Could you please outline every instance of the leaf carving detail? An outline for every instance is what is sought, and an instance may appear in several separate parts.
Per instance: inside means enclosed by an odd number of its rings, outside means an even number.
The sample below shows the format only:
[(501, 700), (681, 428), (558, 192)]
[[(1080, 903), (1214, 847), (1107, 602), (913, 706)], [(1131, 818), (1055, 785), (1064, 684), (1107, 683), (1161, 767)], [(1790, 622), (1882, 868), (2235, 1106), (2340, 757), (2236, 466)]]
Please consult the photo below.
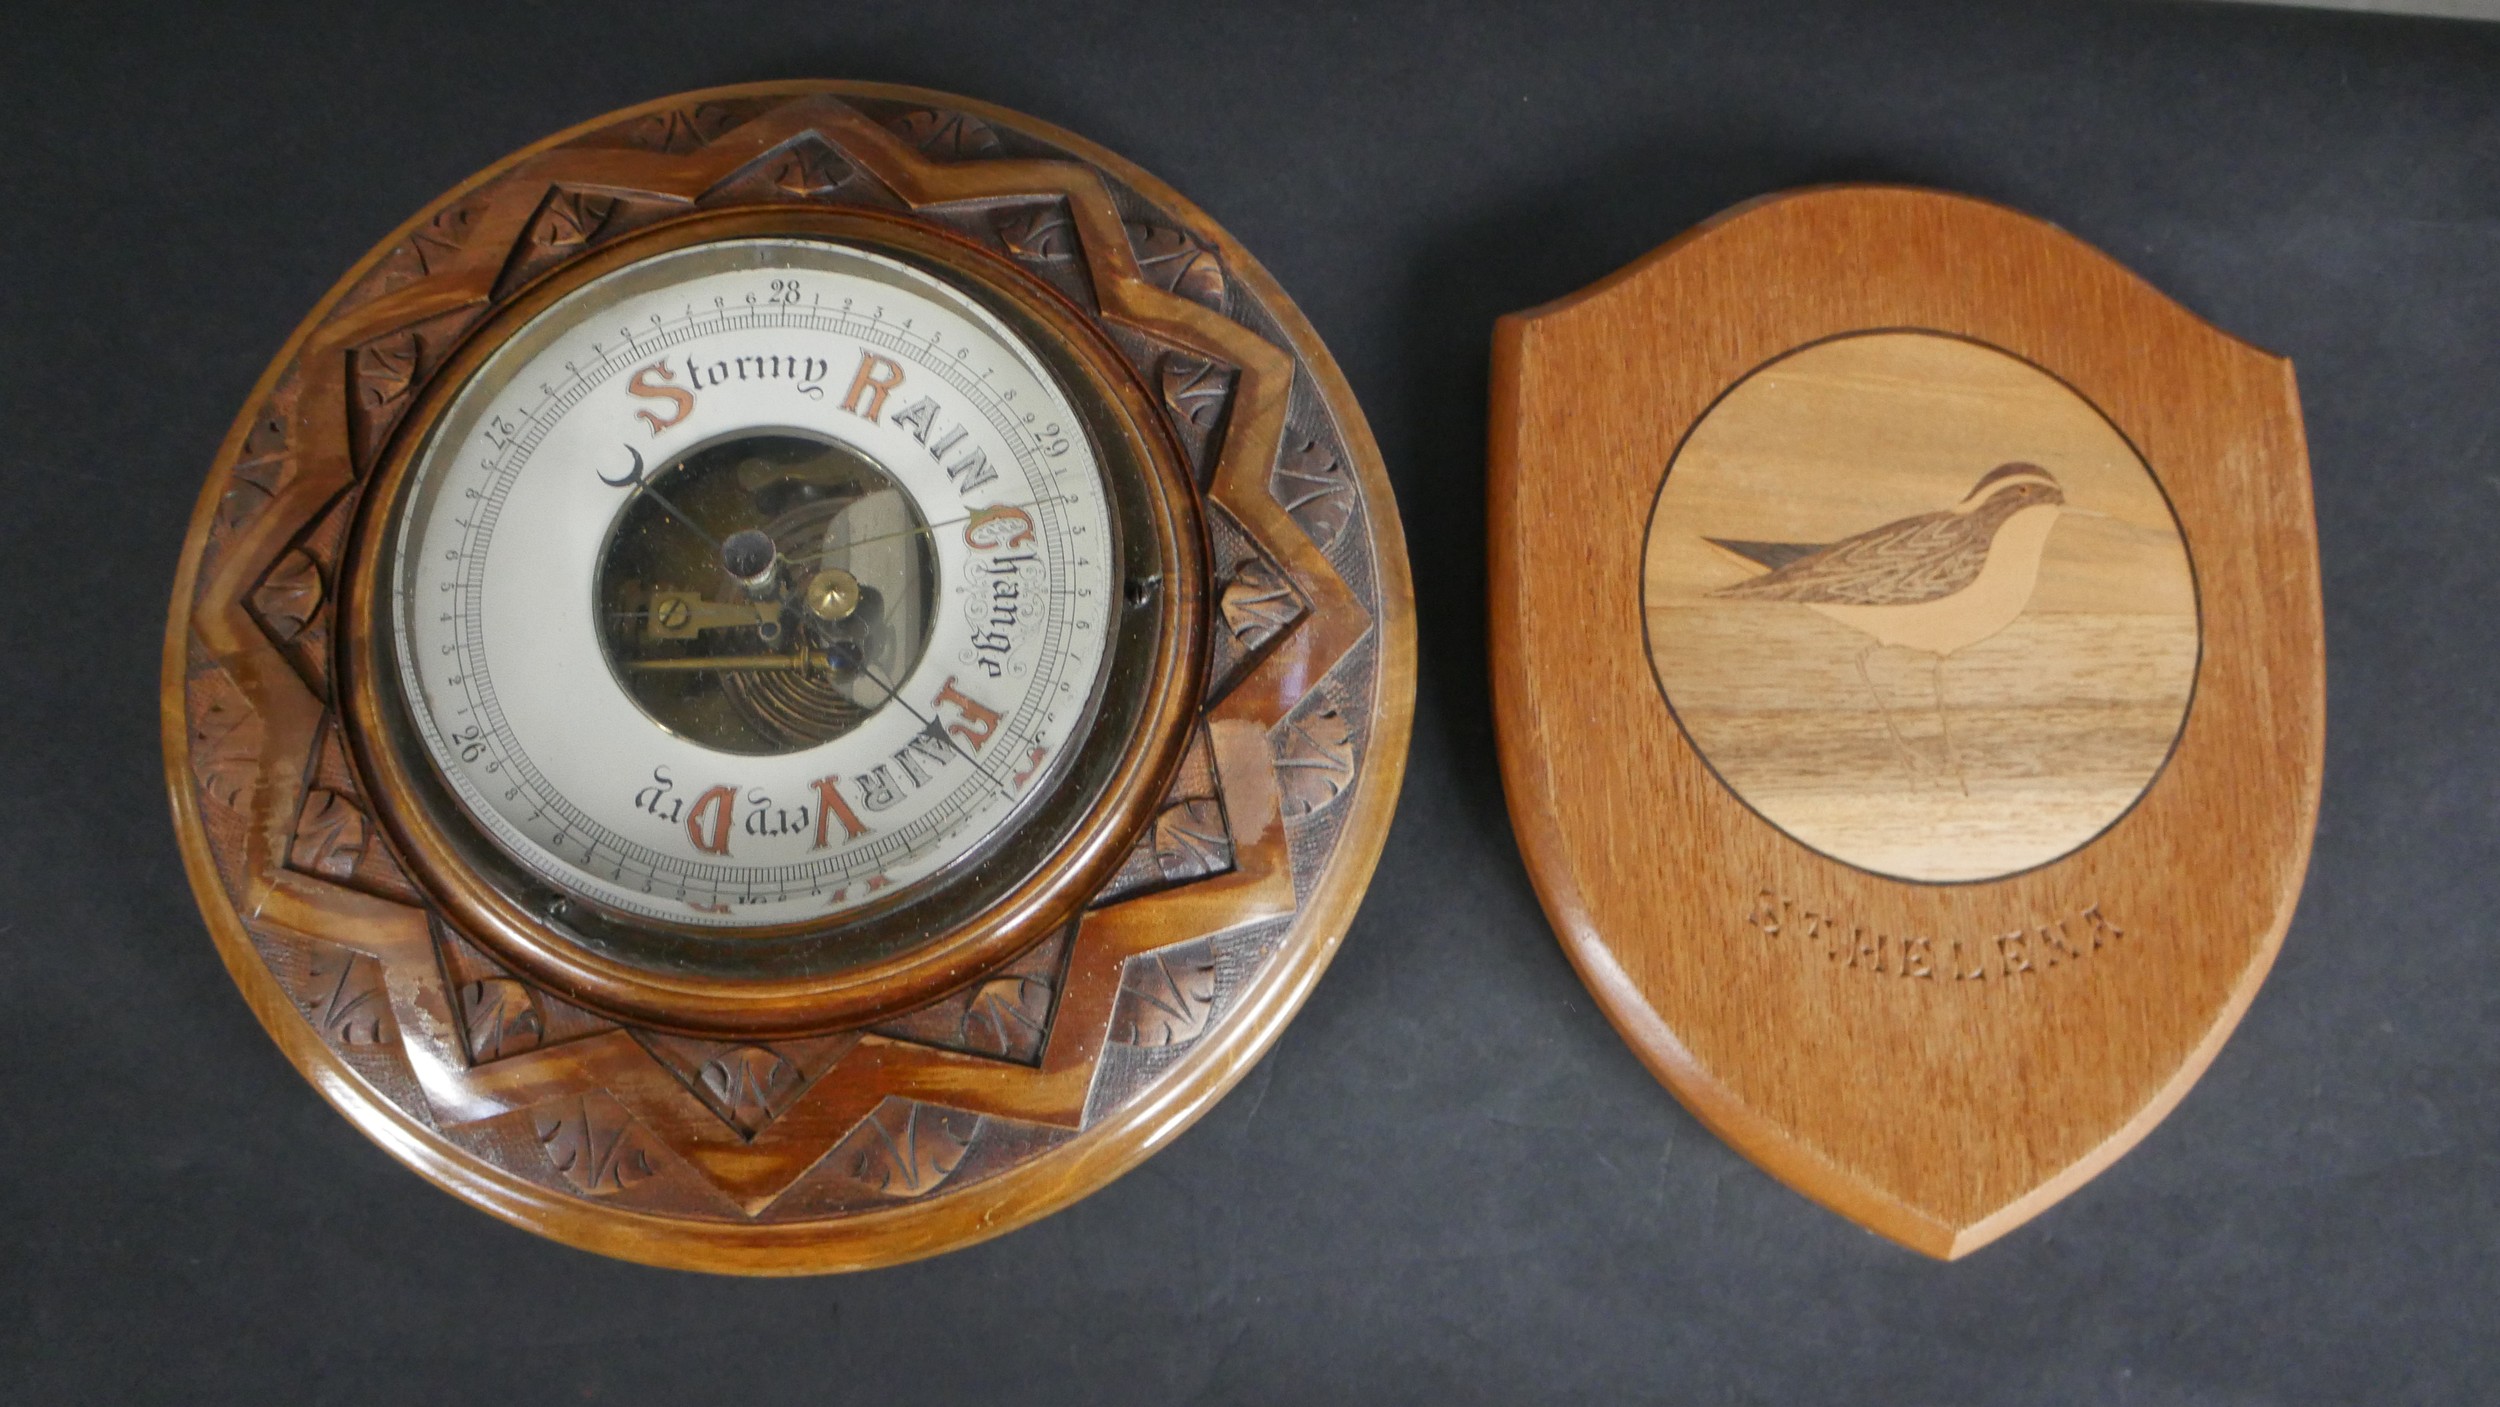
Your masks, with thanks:
[(903, 114), (890, 125), (897, 135), (934, 157), (944, 160), (988, 156), (1002, 149), (997, 133), (986, 122), (966, 114), (922, 109)]
[(1183, 799), (1164, 807), (1153, 822), (1152, 841), (1158, 868), (1166, 880), (1192, 879), (1231, 868), (1232, 846), (1220, 803), (1213, 796)]
[(410, 236), (406, 246), (416, 257), (421, 272), (430, 274), (447, 265), (447, 256), (454, 254), (467, 239), (475, 217), (475, 211), (470, 205), (460, 204), (440, 212), (422, 228)]
[(202, 686), (208, 693), (208, 702), (193, 726), (191, 741), (192, 766), (204, 794), (221, 805), (239, 809), (241, 799), (256, 782), (266, 726), (260, 716), (222, 674), (212, 674)]
[(915, 1198), (929, 1194), (950, 1177), (961, 1163), (979, 1126), (977, 1116), (898, 1099), (889, 1099), (872, 1112), (845, 1141), (846, 1167), (854, 1179), (871, 1188), (898, 1198)]
[(808, 140), (797, 143), (783, 152), (771, 168), (768, 178), (776, 188), (792, 196), (805, 197), (817, 196), (841, 184), (851, 174), (850, 167), (820, 141)]
[(1255, 556), (1244, 558), (1224, 581), (1219, 591), (1219, 606), (1228, 629), (1246, 650), (1256, 651), (1270, 642), (1304, 612), (1300, 599), (1279, 573)]
[(535, 243), (555, 250), (588, 244), (612, 216), (618, 204), (616, 197), (560, 188), (548, 200), (532, 236)]
[(367, 820), (362, 810), (346, 797), (327, 789), (315, 789), (306, 795), (288, 855), (289, 866), (303, 872), (323, 875), (336, 880), (352, 877), (367, 842)]
[(721, 1053), (702, 1065), (699, 1079), (721, 1113), (750, 1137), (785, 1112), (801, 1090), (804, 1081), (798, 1068), (777, 1052), (758, 1046), (743, 1046)]
[(1038, 976), (1009, 974), (986, 981), (976, 991), (964, 1010), (962, 1038), (968, 1048), (1003, 1056), (1022, 1056), (1036, 1049), (1046, 1029), (1054, 993), (1050, 982)]
[(1133, 960), (1124, 976), (1119, 1018), (1114, 1023), (1113, 1038), (1121, 1043), (1149, 1047), (1175, 1046), (1192, 1041), (1205, 1031), (1214, 1010), (1217, 993), (1217, 969), (1214, 957), (1201, 946), (1184, 953), (1157, 952)]
[(247, 434), (242, 451), (246, 458), (264, 458), (285, 454), (289, 440), (289, 410), (284, 403), (285, 393), (281, 391), (273, 394), (259, 409), (252, 428)]
[(230, 534), (240, 530), (271, 502), (274, 496), (269, 489), (251, 480), (238, 464), (234, 478), (221, 498), (218, 514), (218, 526), (221, 532)]
[(1077, 241), (1073, 225), (1063, 202), (1052, 201), (1009, 208), (997, 215), (994, 226), (1002, 243), (1016, 256), (1030, 260), (1063, 260), (1077, 253)]
[(603, 1196), (626, 1190), (658, 1174), (658, 1162), (649, 1137), (615, 1098), (600, 1090), (540, 1107), (533, 1111), (533, 1128), (552, 1165), (574, 1188), (587, 1195)]
[(309, 553), (299, 548), (290, 550), (273, 566), (253, 596), (253, 603), (274, 638), (282, 643), (294, 639), (318, 612), (326, 595), (320, 566)]
[(375, 336), (349, 350), (345, 392), (348, 423), (348, 446), (353, 464), (360, 469), (371, 466), (396, 423), (442, 349), (450, 345), (478, 316), (484, 304), (470, 302)]
[(1313, 439), (1287, 455), (1275, 472), (1271, 490), (1282, 506), (1322, 550), (1332, 546), (1344, 531), (1354, 512), (1355, 502), (1352, 487), (1337, 456)]
[(1225, 296), (1225, 279), (1219, 258), (1184, 232), (1167, 226), (1133, 223), (1127, 227), (1141, 272), (1149, 282), (1221, 312)]
[(477, 212), (472, 204), (462, 203), (439, 212), (387, 255), (377, 267), (377, 290), (394, 288), (448, 269), (471, 231)]
[(392, 407), (407, 395), (415, 378), (423, 352), (422, 340), (412, 331), (401, 331), (359, 348), (355, 355), (355, 382), (358, 401), (367, 412), (382, 412)]
[(1211, 431), (1220, 419), (1230, 389), (1229, 380), (1222, 367), (1212, 361), (1176, 353), (1162, 358), (1159, 374), (1163, 398), (1177, 418), (1201, 431)]
[(632, 121), (622, 134), (627, 143), (675, 156), (699, 149), (744, 122), (758, 106), (752, 102), (729, 101), (707, 103), (649, 114)]
[(476, 1063), (489, 1062), (535, 1049), (543, 1040), (546, 1019), (528, 986), (512, 978), (485, 978), (465, 984), (459, 992), (469, 1058)]
[(379, 1044), (383, 1038), (383, 1021), (388, 1012), (388, 999), (379, 965), (371, 957), (325, 943), (315, 945), (308, 967), (308, 994), (299, 1004), (317, 1029), (334, 1043), (348, 1046)]
[(1276, 758), (1282, 813), (1289, 818), (1304, 817), (1328, 806), (1351, 782), (1355, 771), (1352, 727), (1337, 708), (1331, 706), (1314, 709), (1288, 721), (1283, 727)]

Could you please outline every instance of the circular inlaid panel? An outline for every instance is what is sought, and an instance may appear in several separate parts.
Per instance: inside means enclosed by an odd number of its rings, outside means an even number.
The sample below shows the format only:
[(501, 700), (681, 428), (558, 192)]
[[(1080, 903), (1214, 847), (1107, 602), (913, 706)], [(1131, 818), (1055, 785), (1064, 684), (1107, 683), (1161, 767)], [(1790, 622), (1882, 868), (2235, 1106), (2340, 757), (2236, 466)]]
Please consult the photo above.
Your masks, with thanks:
[[(281, 352), (225, 443), (193, 520), (167, 631), (168, 771), (178, 832), (204, 916), (253, 1009), (314, 1085), (391, 1153), (482, 1209), (572, 1244), (651, 1263), (749, 1274), (839, 1270), (908, 1259), (998, 1234), (1085, 1194), (1164, 1145), (1255, 1063), (1317, 980), (1346, 929), (1387, 830), (1412, 716), (1412, 596), (1387, 478), (1351, 393), (1297, 311), (1242, 248), (1152, 177), (1062, 131), (967, 99), (879, 85), (786, 82), (681, 95), (607, 117), (506, 158), (428, 207), (355, 268)], [(773, 340), (695, 379), (682, 341), (608, 322), (661, 387), (751, 410), (671, 441), (630, 413), (571, 456), (528, 411), (556, 491), (639, 496), (565, 521), (571, 577), (540, 595), (585, 627), (562, 640), (521, 606), (519, 634), (580, 653), (565, 682), (584, 691), (630, 675), (618, 718), (725, 757), (699, 849), (714, 855), (731, 804), (766, 835), (748, 778), (823, 748), (858, 749), (878, 722), (852, 717), (851, 674), (919, 675), (978, 702), (979, 661), (1052, 617), (1021, 585), (1054, 510), (1035, 492), (932, 511), (975, 476), (947, 426), (990, 425), (992, 473), (1078, 426), (1141, 511), (1092, 524), (1127, 557), (1120, 584), (1057, 577), (1074, 601), (1120, 601), (1146, 650), (1111, 665), (1057, 775), (1026, 749), (996, 768), (1005, 790), (1037, 782), (1067, 822), (1032, 823), (1049, 848), (985, 850), (966, 902), (855, 890), (881, 940), (950, 945), (902, 984), (899, 964), (806, 966), (758, 927), (708, 971), (676, 932), (609, 921), (600, 941), (648, 940), (625, 959), (555, 945), (599, 915), (514, 901), (491, 846), (418, 829), (455, 813), (401, 757), (386, 652), (388, 486), (508, 329), (615, 270), (755, 242), (965, 296), (931, 315), (870, 294), (864, 330), (812, 264), (801, 294), (767, 267), (721, 271), (732, 286), (653, 311), (661, 324)], [(820, 311), (841, 324), (827, 419), (787, 370)], [(981, 741), (922, 727), (927, 777), (970, 773)], [(945, 318), (996, 318), (1036, 360), (984, 353)], [(663, 677), (726, 661), (763, 680), (685, 692)], [(940, 589), (968, 553), (988, 562), (986, 594)], [(875, 405), (901, 374), (963, 394)], [(862, 761), (898, 790), (912, 773), (891, 751)], [(591, 364), (559, 349), (550, 386)], [(591, 359), (614, 351), (602, 326), (586, 330)]]
[(1674, 455), (1660, 489), (1645, 545), (1643, 606), (1653, 671), (1671, 709), (1702, 758), (1741, 799), (1789, 836), (1829, 857), (1887, 876), (1938, 883), (1993, 879), (2047, 863), (2085, 844), (2126, 814), (2162, 770), (2184, 723), (2200, 659), (2197, 597), (2187, 549), (2161, 487), (2127, 438), (2087, 400), (2040, 368), (1988, 345), (1928, 332), (1874, 332), (1810, 344), (1756, 369), (1721, 397)]

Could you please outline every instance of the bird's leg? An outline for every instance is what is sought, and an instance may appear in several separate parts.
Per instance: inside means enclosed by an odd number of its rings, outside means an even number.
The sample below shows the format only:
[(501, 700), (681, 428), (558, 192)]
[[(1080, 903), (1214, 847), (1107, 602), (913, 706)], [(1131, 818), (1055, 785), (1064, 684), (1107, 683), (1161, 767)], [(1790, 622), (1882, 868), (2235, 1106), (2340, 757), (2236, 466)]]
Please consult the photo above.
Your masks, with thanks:
[(1903, 761), (1913, 787), (1917, 785), (1919, 774), (1917, 758), (1899, 729), (1879, 688), (1875, 685), (1868, 667), (1868, 660), (1880, 646), (1880, 642), (1866, 647), (1857, 655), (1857, 667), (1863, 681), (1877, 704), (1887, 732)]
[(1942, 669), (1944, 655), (1931, 656), (1931, 682), (1946, 763), (1953, 773), (1963, 795), (1967, 797), (1971, 793), (1950, 731), (1947, 706), (1942, 692)]

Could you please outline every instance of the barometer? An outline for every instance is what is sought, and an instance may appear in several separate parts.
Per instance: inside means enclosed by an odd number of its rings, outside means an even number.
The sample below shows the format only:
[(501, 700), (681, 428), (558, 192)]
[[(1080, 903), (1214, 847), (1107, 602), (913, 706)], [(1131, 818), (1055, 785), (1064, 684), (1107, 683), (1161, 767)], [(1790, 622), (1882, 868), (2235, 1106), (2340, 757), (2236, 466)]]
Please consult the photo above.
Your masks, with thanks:
[(231, 970), (276, 1038), (320, 1090), (396, 1156), (490, 1212), (579, 1245), (657, 1263), (768, 1273), (875, 1265), (993, 1234), (1083, 1194), (1167, 1140), (1271, 1042), (1334, 948), (1376, 857), (1402, 762), (1411, 691), (1411, 606), (1393, 507), (1359, 410), (1293, 305), (1225, 234), (1150, 177), (1062, 132), (959, 98), (867, 85), (787, 84), (687, 95), (599, 120), (509, 158), (430, 206), (350, 273), (283, 351), (220, 454), (187, 545), (165, 656), (169, 782), (194, 885)]

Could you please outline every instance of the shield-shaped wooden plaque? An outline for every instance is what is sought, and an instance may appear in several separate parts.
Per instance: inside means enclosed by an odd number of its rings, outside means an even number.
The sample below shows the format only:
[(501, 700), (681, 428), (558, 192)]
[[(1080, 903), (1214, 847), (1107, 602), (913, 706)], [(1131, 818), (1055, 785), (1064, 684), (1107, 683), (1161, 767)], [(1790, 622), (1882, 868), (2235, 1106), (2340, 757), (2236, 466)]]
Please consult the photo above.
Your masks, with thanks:
[(2304, 442), (2291, 366), (2206, 325), (2100, 253), (2050, 225), (1977, 200), (1906, 189), (1848, 186), (1776, 196), (1738, 208), (1578, 295), (1501, 321), (1495, 339), (1490, 464), (1493, 656), (1504, 779), (1523, 854), (1570, 958), (1626, 1041), (1701, 1120), (1794, 1188), (1876, 1231), (1941, 1258), (1963, 1255), (2036, 1214), (2126, 1152), (2185, 1094), (2255, 995), (2293, 911), (2313, 832), (2323, 753), (2323, 649), (2317, 549)]

